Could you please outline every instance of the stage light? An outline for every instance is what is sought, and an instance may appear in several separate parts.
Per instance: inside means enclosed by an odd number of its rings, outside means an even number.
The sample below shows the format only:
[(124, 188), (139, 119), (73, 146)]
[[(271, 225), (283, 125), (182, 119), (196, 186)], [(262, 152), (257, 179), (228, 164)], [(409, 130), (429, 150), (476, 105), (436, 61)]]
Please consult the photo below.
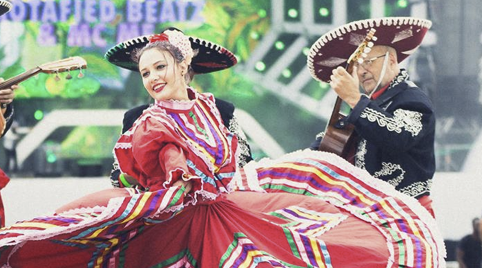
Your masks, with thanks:
[(255, 67), (257, 71), (262, 72), (264, 72), (266, 70), (266, 66), (264, 62), (260, 61), (258, 62), (257, 62)]
[(330, 88), (330, 87), (329, 83), (320, 82), (319, 85), (320, 88), (324, 90), (326, 90)]
[(261, 9), (259, 10), (258, 11), (258, 15), (260, 18), (264, 18), (268, 15), (267, 14), (266, 10), (262, 9)]
[(330, 13), (329, 9), (325, 8), (320, 8), (319, 11), (320, 16), (325, 17), (327, 17)]
[(48, 163), (55, 163), (57, 160), (57, 156), (52, 152), (47, 152), (46, 155), (47, 153), (46, 159)]
[(285, 48), (285, 44), (281, 41), (277, 41), (275, 44), (276, 49), (281, 50), (283, 50)]
[(44, 112), (41, 110), (36, 110), (34, 113), (34, 118), (39, 121), (43, 119), (44, 115)]
[(291, 78), (292, 74), (291, 70), (287, 69), (286, 69), (282, 71), (282, 76), (285, 78)]
[(288, 16), (291, 18), (297, 18), (299, 14), (298, 10), (291, 8), (293, 9), (289, 9), (288, 12)]
[(299, 0), (284, 0), (283, 8), (284, 16), (285, 21), (295, 22), (300, 21), (301, 13), (301, 5)]
[(397, 6), (400, 8), (406, 8), (408, 5), (408, 1), (406, 0), (398, 0), (397, 2)]
[(411, 10), (409, 7), (409, 3), (408, 0), (386, 0), (386, 4), (385, 13), (386, 16), (410, 16)]
[(251, 32), (250, 37), (255, 40), (258, 40), (260, 36), (257, 32)]
[(320, 0), (318, 1), (314, 1), (313, 3), (313, 7), (314, 17), (315, 23), (327, 24), (331, 24), (333, 19), (333, 15), (332, 11), (333, 7), (333, 2), (335, 1), (329, 0)]

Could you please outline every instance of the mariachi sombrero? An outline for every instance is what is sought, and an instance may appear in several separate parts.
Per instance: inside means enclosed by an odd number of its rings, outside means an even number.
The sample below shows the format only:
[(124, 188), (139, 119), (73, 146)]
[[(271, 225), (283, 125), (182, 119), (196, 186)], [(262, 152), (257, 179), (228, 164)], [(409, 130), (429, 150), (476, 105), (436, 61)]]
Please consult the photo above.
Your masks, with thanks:
[(12, 4), (8, 1), (4, 0), (0, 0), (0, 16), (8, 12), (12, 8)]
[(364, 40), (370, 29), (374, 28), (376, 39), (373, 40), (374, 45), (383, 45), (393, 47), (397, 52), (398, 63), (402, 61), (414, 52), (420, 45), (426, 33), (432, 24), (430, 20), (407, 17), (387, 17), (383, 18), (379, 18), (356, 21), (343, 25), (321, 36), (312, 46), (309, 53), (307, 61), (308, 68), (312, 76), (317, 80), (325, 82), (329, 82), (332, 70), (340, 66), (345, 66), (349, 58), (356, 50), (361, 42)]
[[(197, 55), (192, 59), (191, 66), (193, 70), (197, 74), (202, 74), (222, 70), (231, 67), (237, 63), (237, 59), (233, 53), (224, 47), (203, 39), (189, 36), (189, 39), (193, 50), (198, 50)], [(105, 57), (108, 61), (120, 67), (135, 71), (138, 71), (138, 65), (131, 59), (131, 53), (136, 49), (141, 48), (148, 44), (149, 40), (152, 35), (147, 35), (139, 37), (118, 44), (107, 51)]]

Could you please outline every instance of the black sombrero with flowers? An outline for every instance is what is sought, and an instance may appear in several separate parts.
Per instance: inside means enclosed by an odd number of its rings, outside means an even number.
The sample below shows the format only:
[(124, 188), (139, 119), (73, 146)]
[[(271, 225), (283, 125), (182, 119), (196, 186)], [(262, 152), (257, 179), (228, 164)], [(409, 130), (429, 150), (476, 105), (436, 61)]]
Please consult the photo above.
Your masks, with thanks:
[[(191, 66), (195, 74), (203, 74), (218, 71), (232, 67), (237, 63), (237, 59), (233, 53), (227, 49), (221, 46), (206, 40), (199, 38), (188, 36), (192, 49), (198, 51), (197, 55), (192, 58)], [(138, 71), (138, 65), (132, 60), (131, 53), (135, 50), (143, 47), (148, 44), (150, 40), (154, 35), (146, 35), (140, 37), (134, 38), (118, 44), (107, 51), (105, 57), (108, 61), (120, 67), (134, 71)]]
[(317, 80), (325, 82), (329, 82), (332, 70), (340, 66), (345, 67), (349, 58), (356, 50), (361, 43), (372, 28), (376, 30), (375, 34), (376, 38), (373, 41), (374, 45), (379, 45), (390, 46), (396, 50), (398, 62), (401, 62), (415, 51), (420, 45), (426, 33), (432, 24), (430, 20), (408, 17), (385, 17), (355, 21), (341, 26), (321, 36), (312, 46), (309, 53), (307, 61), (308, 68), (312, 76)]
[(8, 1), (4, 0), (0, 0), (0, 16), (8, 12), (12, 8), (12, 4)]

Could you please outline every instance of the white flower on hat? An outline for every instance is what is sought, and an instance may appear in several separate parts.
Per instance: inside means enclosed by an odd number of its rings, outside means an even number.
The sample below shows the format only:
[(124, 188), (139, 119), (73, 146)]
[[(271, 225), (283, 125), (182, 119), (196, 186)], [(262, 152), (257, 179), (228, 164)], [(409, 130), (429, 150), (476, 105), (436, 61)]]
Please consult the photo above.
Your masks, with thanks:
[(182, 32), (174, 30), (168, 30), (163, 32), (168, 38), (169, 43), (170, 43), (179, 49), (184, 57), (185, 60), (188, 65), (191, 64), (192, 59), (194, 55), (194, 53), (191, 46), (191, 43), (188, 36), (184, 35)]

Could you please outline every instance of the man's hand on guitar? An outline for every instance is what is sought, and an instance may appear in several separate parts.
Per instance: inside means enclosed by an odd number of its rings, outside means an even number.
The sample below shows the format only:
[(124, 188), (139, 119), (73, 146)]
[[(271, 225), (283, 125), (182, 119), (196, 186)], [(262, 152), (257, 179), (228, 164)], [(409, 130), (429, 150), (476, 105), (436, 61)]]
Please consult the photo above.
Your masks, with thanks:
[(361, 94), (359, 90), (359, 80), (357, 74), (357, 67), (353, 67), (352, 74), (349, 74), (346, 69), (340, 66), (332, 71), (332, 75), (330, 77), (330, 86), (334, 89), (338, 96), (352, 108), (357, 104), (361, 97)]
[[(14, 85), (9, 88), (0, 88), (0, 104), (4, 105), (8, 104), (12, 102), (14, 98), (14, 90), (18, 88), (18, 85)], [(2, 78), (0, 78), (0, 83), (4, 81), (4, 79)]]

